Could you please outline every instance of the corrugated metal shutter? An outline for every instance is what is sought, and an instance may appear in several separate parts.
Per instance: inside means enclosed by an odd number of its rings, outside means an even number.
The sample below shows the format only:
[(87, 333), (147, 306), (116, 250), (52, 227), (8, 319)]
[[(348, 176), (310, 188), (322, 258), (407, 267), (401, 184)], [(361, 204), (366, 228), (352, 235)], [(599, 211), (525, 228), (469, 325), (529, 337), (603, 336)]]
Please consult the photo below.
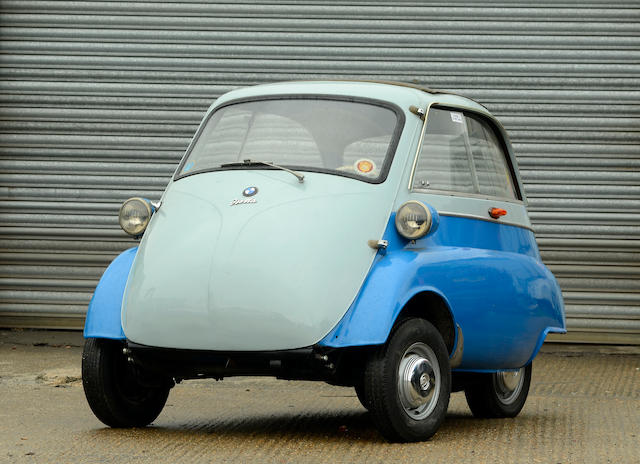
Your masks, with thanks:
[(509, 0), (493, 6), (469, 2), (283, 2), (279, 4), (258, 1), (217, 4), (190, 2), (119, 2), (2, 0), (1, 7), (0, 89), (1, 149), (0, 198), (0, 325), (79, 327), (98, 277), (117, 252), (135, 244), (118, 229), (116, 215), (120, 201), (135, 194), (157, 199), (208, 104), (221, 93), (236, 86), (290, 79), (346, 77), (409, 81), (458, 92), (485, 103), (508, 127), (518, 154), (530, 202), (530, 210), (544, 258), (560, 280), (565, 295), (571, 340), (640, 343), (640, 10), (637, 1), (560, 3)]

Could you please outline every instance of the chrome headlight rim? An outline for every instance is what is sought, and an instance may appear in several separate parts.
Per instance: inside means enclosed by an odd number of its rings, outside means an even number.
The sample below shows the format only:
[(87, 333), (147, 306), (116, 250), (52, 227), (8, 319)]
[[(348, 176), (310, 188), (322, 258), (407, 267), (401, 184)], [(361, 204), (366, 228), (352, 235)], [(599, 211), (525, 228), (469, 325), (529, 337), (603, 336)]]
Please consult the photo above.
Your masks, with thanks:
[[(120, 226), (124, 232), (136, 238), (142, 236), (148, 225), (152, 216), (154, 209), (150, 201), (141, 197), (133, 197), (124, 201), (120, 207), (118, 219)], [(123, 217), (123, 213), (126, 207), (133, 202), (136, 202), (137, 204), (142, 206), (145, 212), (145, 216), (142, 221), (137, 227), (127, 223), (127, 219)]]
[[(432, 230), (433, 222), (433, 215), (429, 207), (428, 207), (422, 202), (415, 200), (408, 200), (401, 205), (396, 212), (395, 221), (396, 229), (401, 236), (408, 240), (417, 240), (426, 236)], [(414, 233), (408, 233), (404, 228), (402, 222), (402, 214), (404, 209), (409, 208), (414, 205), (419, 207), (424, 214), (424, 221), (421, 227)]]

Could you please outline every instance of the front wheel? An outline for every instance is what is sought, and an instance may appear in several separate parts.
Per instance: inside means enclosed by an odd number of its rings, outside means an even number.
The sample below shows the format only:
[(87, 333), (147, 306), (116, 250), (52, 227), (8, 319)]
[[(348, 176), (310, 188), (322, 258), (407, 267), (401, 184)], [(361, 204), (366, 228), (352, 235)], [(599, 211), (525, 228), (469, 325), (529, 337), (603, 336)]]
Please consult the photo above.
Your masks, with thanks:
[(515, 417), (522, 410), (528, 395), (532, 374), (532, 365), (531, 364), (516, 371), (502, 371), (490, 374), (476, 374), (465, 388), (465, 395), (469, 406), (474, 416), (480, 418), (498, 418)]
[(397, 327), (386, 344), (370, 358), (365, 369), (364, 390), (366, 401), (374, 422), (383, 436), (390, 441), (407, 442), (427, 440), (437, 431), (444, 419), (448, 407), (451, 384), (451, 376), (448, 353), (442, 337), (432, 324), (422, 319), (412, 318), (404, 321)]
[(162, 410), (166, 402), (170, 388), (168, 382), (158, 382), (158, 379), (152, 379), (154, 384), (143, 383), (140, 373), (128, 362), (123, 352), (124, 344), (116, 340), (98, 339), (92, 338), (86, 340), (82, 357), (82, 376), (84, 392), (90, 407), (97, 418), (106, 425), (113, 427), (143, 427), (155, 420)]

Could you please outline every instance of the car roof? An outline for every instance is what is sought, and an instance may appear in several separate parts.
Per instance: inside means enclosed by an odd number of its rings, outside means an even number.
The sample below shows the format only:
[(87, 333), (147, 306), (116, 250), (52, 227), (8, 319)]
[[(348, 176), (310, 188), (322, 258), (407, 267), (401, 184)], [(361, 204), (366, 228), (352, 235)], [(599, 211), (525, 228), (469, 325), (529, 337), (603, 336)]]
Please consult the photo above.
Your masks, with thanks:
[(515, 178), (522, 195), (522, 199), (526, 201), (518, 168), (517, 160), (505, 129), (502, 125), (485, 106), (469, 98), (452, 92), (433, 89), (419, 84), (393, 81), (357, 79), (327, 79), (325, 80), (308, 80), (286, 81), (239, 87), (220, 96), (209, 108), (208, 115), (221, 107), (231, 104), (265, 98), (314, 98), (322, 98), (326, 96), (337, 96), (349, 99), (357, 99), (384, 102), (395, 106), (406, 113), (413, 112), (412, 107), (421, 106), (425, 109), (432, 105), (475, 111), (488, 117), (502, 135), (506, 145), (507, 152), (514, 170)]
[(246, 87), (241, 87), (230, 91), (220, 97), (212, 106), (220, 106), (235, 100), (251, 99), (262, 96), (293, 95), (307, 94), (312, 95), (327, 95), (331, 94), (385, 100), (393, 103), (408, 102), (415, 104), (427, 98), (426, 104), (437, 98), (437, 103), (464, 106), (491, 115), (485, 106), (467, 97), (447, 91), (432, 89), (428, 87), (412, 83), (377, 80), (353, 79), (330, 79), (326, 80), (306, 80), (288, 81), (269, 83)]
[(458, 94), (457, 93), (448, 91), (435, 89), (418, 84), (398, 81), (378, 80), (356, 79), (349, 79), (339, 80), (339, 79), (335, 82), (361, 82), (374, 83), (388, 85), (411, 88), (434, 95), (438, 94), (442, 94), (451, 95), (466, 99), (478, 104), (482, 106), (486, 109), (482, 104), (466, 96)]

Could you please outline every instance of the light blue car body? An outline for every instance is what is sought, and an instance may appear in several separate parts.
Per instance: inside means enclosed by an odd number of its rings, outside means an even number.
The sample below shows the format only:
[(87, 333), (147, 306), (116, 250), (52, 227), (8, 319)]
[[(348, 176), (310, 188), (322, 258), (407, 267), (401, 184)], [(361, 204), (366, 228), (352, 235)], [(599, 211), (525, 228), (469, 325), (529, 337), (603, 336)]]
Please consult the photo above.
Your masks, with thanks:
[[(304, 95), (375, 99), (395, 106), (403, 125), (393, 161), (385, 182), (375, 184), (327, 173), (306, 172), (303, 184), (285, 171), (253, 169), (209, 172), (171, 180), (139, 246), (123, 252), (105, 271), (88, 309), (84, 336), (125, 340), (152, 347), (220, 351), (275, 351), (313, 346), (339, 348), (384, 344), (406, 304), (418, 295), (436, 295), (449, 312), (456, 339), (449, 346), (458, 370), (489, 371), (520, 368), (533, 360), (548, 333), (565, 331), (563, 301), (555, 278), (542, 263), (523, 201), (426, 192), (409, 188), (424, 122), (415, 112), (435, 105), (471, 110), (492, 119), (504, 136), (518, 186), (517, 164), (503, 130), (482, 105), (459, 96), (429, 92), (406, 86), (363, 82), (300, 82), (258, 86), (226, 93), (213, 104), (204, 120), (216, 109), (236, 100), (281, 95)], [(418, 200), (432, 209), (435, 223), (430, 234), (412, 243), (399, 235), (394, 225), (395, 211), (408, 200)], [(230, 206), (248, 186), (260, 186), (256, 204)], [(491, 207), (505, 208), (508, 215), (499, 221), (486, 216)], [(387, 240), (387, 249), (374, 249), (369, 241)]]

